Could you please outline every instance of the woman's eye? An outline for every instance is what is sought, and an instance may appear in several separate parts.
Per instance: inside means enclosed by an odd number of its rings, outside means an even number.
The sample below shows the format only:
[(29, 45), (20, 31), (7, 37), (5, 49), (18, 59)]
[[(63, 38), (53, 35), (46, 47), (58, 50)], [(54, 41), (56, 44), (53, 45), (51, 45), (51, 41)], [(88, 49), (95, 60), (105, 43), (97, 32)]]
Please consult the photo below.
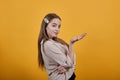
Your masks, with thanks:
[(56, 27), (56, 25), (51, 25), (54, 27)]

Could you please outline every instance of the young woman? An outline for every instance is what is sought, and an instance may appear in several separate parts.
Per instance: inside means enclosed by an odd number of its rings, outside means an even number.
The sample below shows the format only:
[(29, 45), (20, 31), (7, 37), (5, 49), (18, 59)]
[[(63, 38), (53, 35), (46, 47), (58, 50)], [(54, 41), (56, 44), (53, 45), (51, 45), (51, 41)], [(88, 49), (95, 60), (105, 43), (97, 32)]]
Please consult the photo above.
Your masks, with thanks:
[(39, 66), (43, 68), (44, 66), (48, 74), (49, 78), (49, 80), (75, 80), (75, 76), (74, 72), (76, 60), (73, 47), (73, 44), (77, 41), (83, 38), (86, 34), (87, 33), (84, 33), (81, 35), (71, 39), (69, 44), (66, 43), (66, 42), (56, 36), (59, 34), (60, 30), (61, 22), (61, 18), (57, 15), (54, 13), (49, 13), (51, 14), (47, 14), (43, 19), (41, 26), (40, 33), (38, 39), (38, 58)]

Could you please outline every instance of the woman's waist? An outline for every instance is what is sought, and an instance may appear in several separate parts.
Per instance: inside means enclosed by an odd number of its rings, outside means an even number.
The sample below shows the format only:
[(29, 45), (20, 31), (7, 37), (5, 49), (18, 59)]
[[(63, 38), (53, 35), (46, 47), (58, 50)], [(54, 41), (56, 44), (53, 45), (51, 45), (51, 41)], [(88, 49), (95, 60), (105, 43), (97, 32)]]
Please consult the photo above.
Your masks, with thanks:
[[(58, 79), (59, 80), (58, 78), (66, 78), (69, 79), (73, 73), (75, 71), (73, 70), (75, 69), (71, 68), (69, 69), (64, 73), (60, 73), (59, 70), (55, 69), (51, 70), (48, 70), (48, 75), (50, 79), (51, 80), (51, 79), (56, 80)], [(61, 79), (61, 80), (62, 80), (63, 79)]]

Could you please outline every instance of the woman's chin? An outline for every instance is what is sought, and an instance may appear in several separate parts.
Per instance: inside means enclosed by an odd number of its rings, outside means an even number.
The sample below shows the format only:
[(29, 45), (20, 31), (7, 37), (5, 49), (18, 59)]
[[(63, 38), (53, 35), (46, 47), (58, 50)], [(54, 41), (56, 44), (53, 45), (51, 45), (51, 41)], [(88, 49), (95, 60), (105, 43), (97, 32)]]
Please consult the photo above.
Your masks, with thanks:
[(58, 37), (56, 35), (52, 37)]

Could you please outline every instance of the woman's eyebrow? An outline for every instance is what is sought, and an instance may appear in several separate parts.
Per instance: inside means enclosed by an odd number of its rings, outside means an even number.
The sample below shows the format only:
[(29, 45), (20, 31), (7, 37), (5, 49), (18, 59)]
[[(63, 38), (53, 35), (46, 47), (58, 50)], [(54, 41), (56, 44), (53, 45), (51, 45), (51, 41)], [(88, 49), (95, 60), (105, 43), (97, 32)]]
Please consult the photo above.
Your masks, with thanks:
[(58, 24), (55, 23), (51, 23), (56, 25)]
[[(57, 23), (52, 23), (53, 25), (57, 25)], [(61, 25), (60, 23), (59, 25)]]

